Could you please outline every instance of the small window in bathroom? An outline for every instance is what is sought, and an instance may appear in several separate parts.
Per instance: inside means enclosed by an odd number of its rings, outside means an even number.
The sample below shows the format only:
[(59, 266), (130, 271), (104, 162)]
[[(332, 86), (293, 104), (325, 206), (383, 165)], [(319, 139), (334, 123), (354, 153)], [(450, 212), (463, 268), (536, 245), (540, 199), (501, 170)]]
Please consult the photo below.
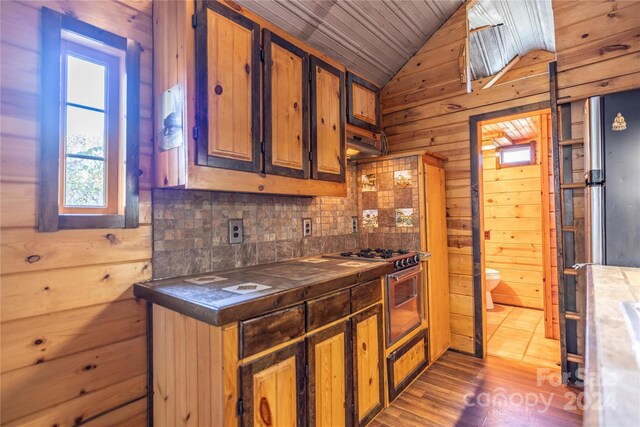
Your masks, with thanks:
[(533, 165), (536, 163), (535, 152), (535, 142), (531, 142), (526, 144), (520, 144), (501, 147), (497, 148), (497, 161), (496, 166), (499, 168), (527, 165)]

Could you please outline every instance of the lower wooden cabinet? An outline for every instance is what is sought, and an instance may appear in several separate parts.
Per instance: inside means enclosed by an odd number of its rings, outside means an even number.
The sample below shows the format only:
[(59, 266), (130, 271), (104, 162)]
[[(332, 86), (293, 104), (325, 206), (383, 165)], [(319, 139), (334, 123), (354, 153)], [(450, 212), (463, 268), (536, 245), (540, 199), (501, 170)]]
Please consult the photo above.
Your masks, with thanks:
[(378, 304), (353, 316), (351, 320), (352, 331), (354, 387), (354, 423), (359, 426), (365, 425), (384, 408), (384, 380), (382, 324), (382, 304)]
[(389, 402), (393, 401), (416, 377), (422, 373), (428, 364), (427, 353), (427, 329), (421, 331), (414, 337), (401, 346), (387, 357), (387, 370), (389, 374), (388, 384)]
[(304, 342), (298, 342), (240, 367), (240, 382), (242, 413), (242, 423), (243, 427), (254, 426), (265, 426), (301, 427), (306, 425), (305, 378), (305, 347)]
[(308, 387), (307, 392), (309, 425), (321, 427), (352, 426), (352, 369), (350, 323), (348, 320), (312, 335), (307, 338), (308, 375)]

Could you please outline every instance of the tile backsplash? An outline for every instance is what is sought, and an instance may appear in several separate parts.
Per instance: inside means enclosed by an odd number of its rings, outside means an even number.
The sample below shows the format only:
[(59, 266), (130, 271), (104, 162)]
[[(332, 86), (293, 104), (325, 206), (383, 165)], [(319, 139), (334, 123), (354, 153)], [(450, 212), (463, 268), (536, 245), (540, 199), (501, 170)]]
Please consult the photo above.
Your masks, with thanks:
[(361, 221), (361, 227), (359, 239), (359, 245), (363, 247), (420, 250), (420, 238), (418, 178), (418, 156), (410, 156), (401, 158), (367, 163), (362, 163), (357, 166), (359, 216)]
[[(357, 205), (356, 166), (348, 165), (348, 194), (346, 198), (328, 197), (298, 197), (183, 190), (156, 189), (153, 193), (153, 278), (166, 278), (221, 270), (352, 249), (359, 245), (358, 234), (352, 233), (351, 218), (360, 215)], [(243, 218), (244, 236), (243, 244), (228, 244), (228, 219)], [(312, 218), (313, 232), (311, 237), (302, 237), (302, 218)]]

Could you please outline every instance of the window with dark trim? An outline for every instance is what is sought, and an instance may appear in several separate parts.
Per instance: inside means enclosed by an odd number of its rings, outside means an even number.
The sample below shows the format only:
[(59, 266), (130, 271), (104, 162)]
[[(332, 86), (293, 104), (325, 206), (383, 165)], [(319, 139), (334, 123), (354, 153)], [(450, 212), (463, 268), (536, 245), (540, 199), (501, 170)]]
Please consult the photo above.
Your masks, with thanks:
[(526, 165), (532, 165), (536, 164), (536, 150), (535, 142), (534, 141), (524, 144), (518, 144), (499, 147), (496, 154), (497, 159), (496, 166), (497, 168), (501, 168)]
[(42, 86), (41, 157), (39, 231), (55, 231), (59, 229), (98, 228), (133, 228), (138, 226), (139, 128), (139, 96), (140, 46), (136, 42), (103, 30), (52, 10), (42, 8)]

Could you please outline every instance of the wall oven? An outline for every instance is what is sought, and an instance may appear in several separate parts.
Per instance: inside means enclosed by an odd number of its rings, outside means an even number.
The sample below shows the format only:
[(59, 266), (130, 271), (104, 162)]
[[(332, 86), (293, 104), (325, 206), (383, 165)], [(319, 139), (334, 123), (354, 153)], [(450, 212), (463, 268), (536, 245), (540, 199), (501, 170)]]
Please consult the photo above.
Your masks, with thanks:
[(423, 319), (423, 311), (421, 279), (422, 267), (418, 264), (413, 266), (396, 271), (386, 276), (386, 293), (385, 291), (387, 309), (386, 316), (386, 325), (387, 347), (392, 345), (406, 335), (418, 327), (421, 323)]
[(424, 317), (423, 310), (422, 270), (418, 253), (403, 249), (373, 249), (367, 248), (353, 251), (344, 252), (324, 256), (354, 259), (361, 261), (382, 262), (390, 262), (394, 267), (393, 272), (385, 277), (385, 296), (386, 310), (385, 317), (386, 343), (387, 349), (403, 337), (420, 326)]

